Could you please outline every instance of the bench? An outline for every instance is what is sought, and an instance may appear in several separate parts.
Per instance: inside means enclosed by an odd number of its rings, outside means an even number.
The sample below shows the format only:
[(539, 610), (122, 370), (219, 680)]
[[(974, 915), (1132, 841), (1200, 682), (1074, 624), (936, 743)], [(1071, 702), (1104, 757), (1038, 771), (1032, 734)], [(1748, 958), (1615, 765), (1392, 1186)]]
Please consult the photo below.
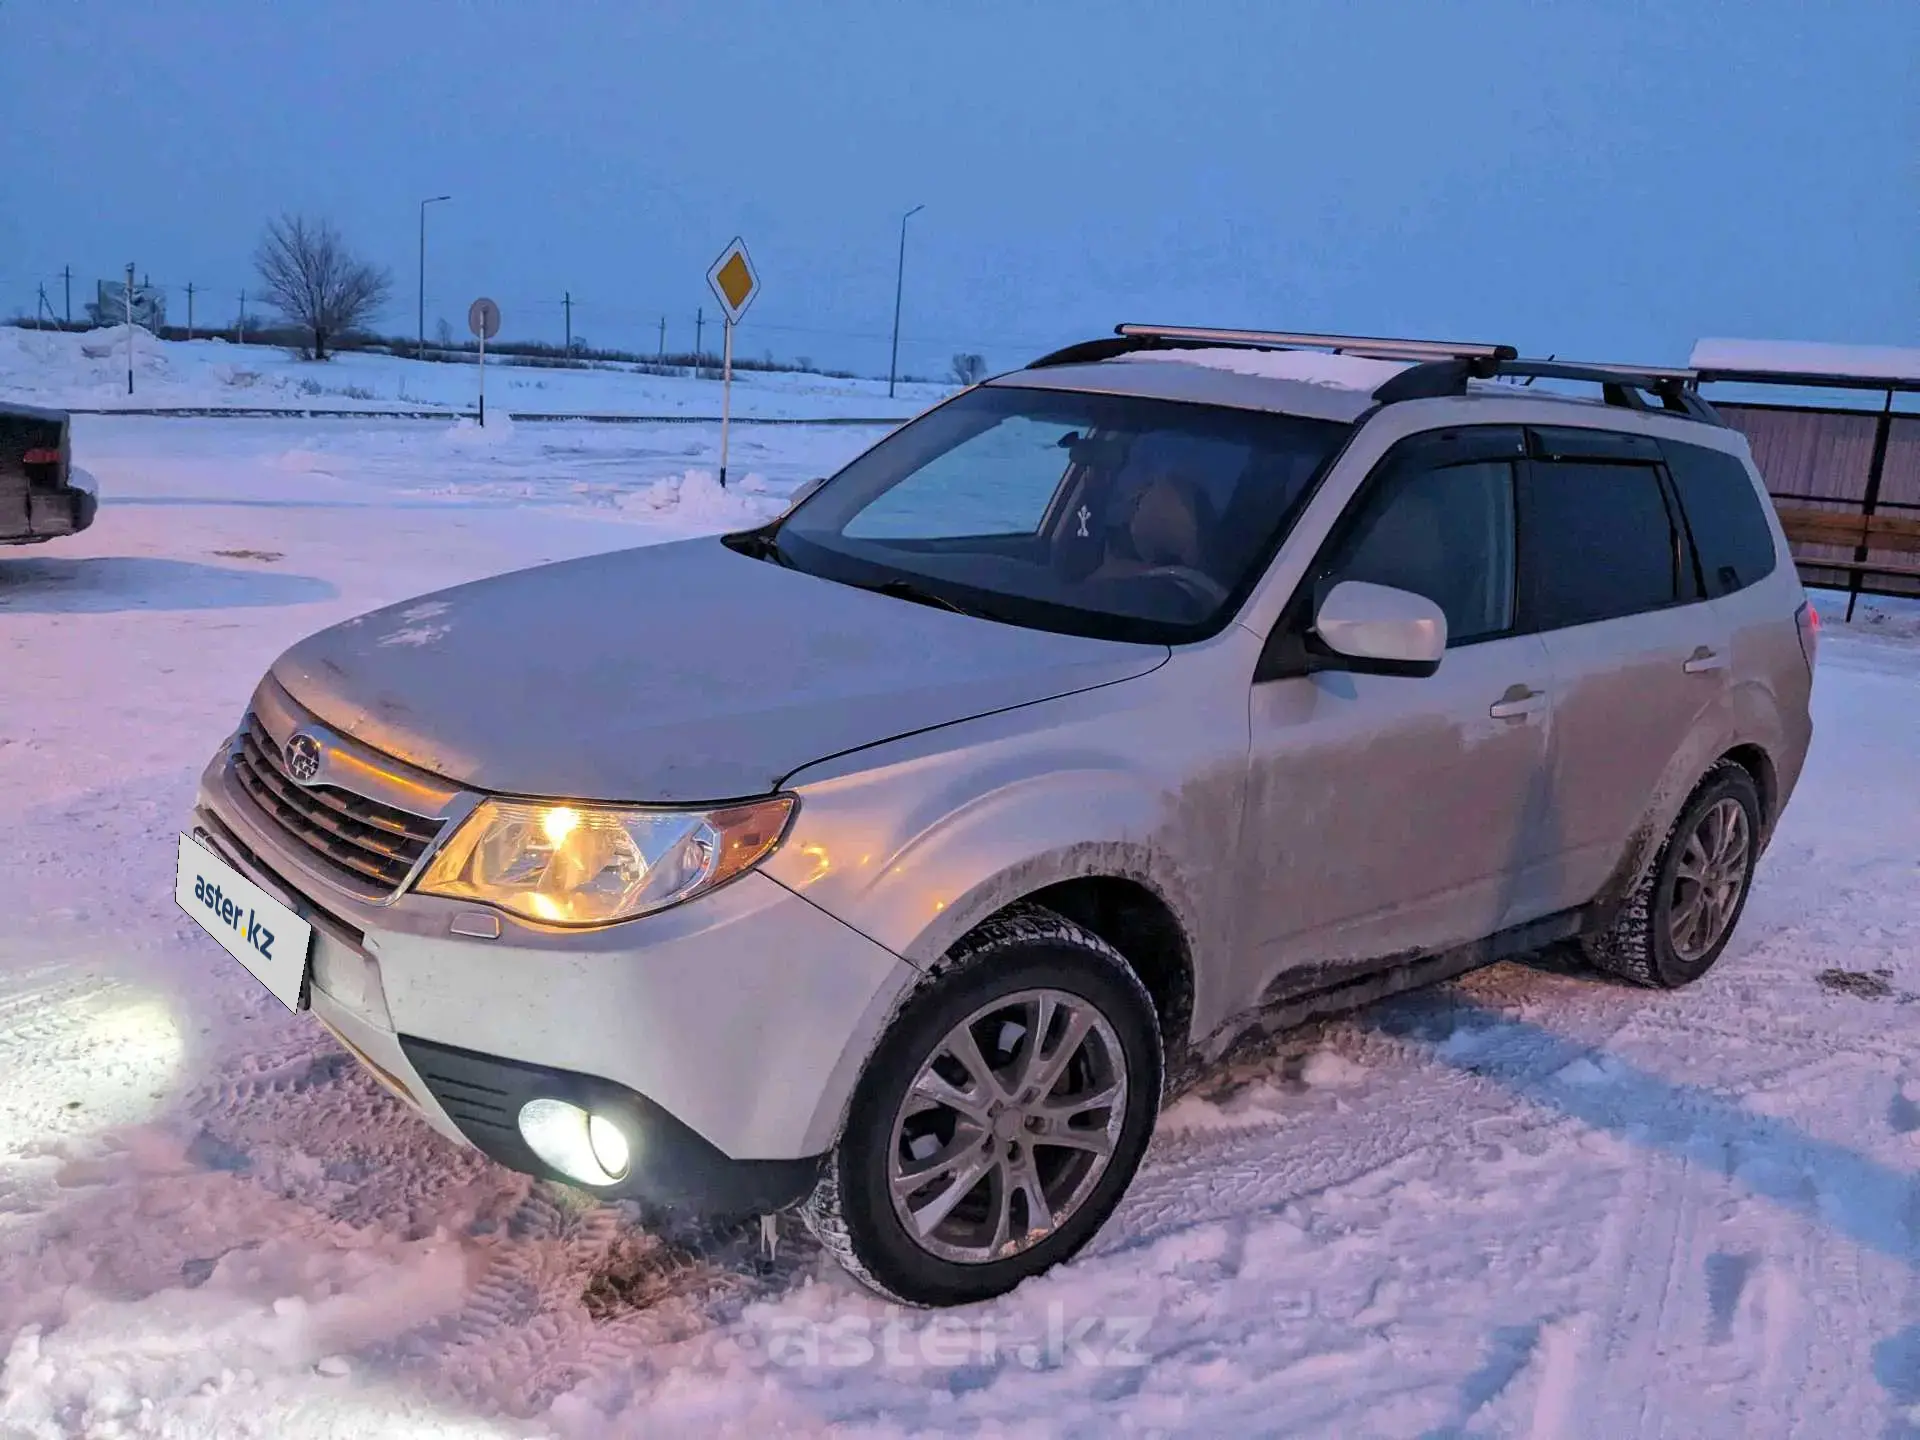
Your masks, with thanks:
[[(1834, 559), (1795, 555), (1798, 566), (1850, 572), (1857, 584), (1862, 577), (1872, 575), (1920, 578), (1920, 514), (1858, 513), (1820, 509), (1804, 505), (1776, 503), (1783, 530), (1790, 544), (1833, 546), (1853, 550), (1856, 559)], [(1890, 553), (1901, 558), (1892, 561), (1857, 558), (1867, 552)], [(1850, 621), (1857, 591), (1850, 595), (1847, 617)]]

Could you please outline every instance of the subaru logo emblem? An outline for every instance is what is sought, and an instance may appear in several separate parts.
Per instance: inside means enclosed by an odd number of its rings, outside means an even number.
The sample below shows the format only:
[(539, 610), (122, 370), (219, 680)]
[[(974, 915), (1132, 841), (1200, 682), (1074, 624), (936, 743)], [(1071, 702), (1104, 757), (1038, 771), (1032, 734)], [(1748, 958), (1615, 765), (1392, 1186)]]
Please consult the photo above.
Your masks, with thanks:
[(318, 776), (321, 765), (322, 751), (319, 742), (307, 733), (296, 733), (285, 743), (284, 756), (287, 772), (292, 779), (303, 785), (311, 784)]

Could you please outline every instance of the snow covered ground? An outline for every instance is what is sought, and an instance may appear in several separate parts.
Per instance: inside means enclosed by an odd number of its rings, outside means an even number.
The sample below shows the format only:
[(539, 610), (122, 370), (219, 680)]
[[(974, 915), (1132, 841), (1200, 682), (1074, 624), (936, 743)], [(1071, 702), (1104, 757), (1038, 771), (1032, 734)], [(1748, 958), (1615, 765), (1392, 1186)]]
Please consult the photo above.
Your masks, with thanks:
[[(124, 326), (79, 334), (0, 326), (0, 396), (55, 408), (108, 409), (200, 407), (353, 410), (474, 410), (477, 397), (477, 365), (469, 363), (424, 363), (382, 355), (349, 352), (317, 365), (270, 346), (236, 346), (220, 340), (162, 342), (136, 326), (133, 337), (134, 393), (127, 393), (127, 330)], [(546, 369), (516, 365), (496, 356), (489, 359), (486, 384), (488, 410), (542, 415), (619, 413), (717, 418), (721, 410), (721, 384), (716, 380), (646, 375), (627, 369)], [(949, 385), (901, 384), (891, 400), (882, 381), (779, 372), (735, 371), (732, 410), (739, 418), (906, 418), (951, 391)]]
[(870, 1299), (789, 1226), (769, 1264), (754, 1234), (641, 1215), (499, 1170), (414, 1122), (309, 1022), (280, 1009), (171, 904), (172, 850), (200, 765), (230, 727), (261, 668), (294, 638), (354, 612), (491, 571), (739, 523), (871, 441), (870, 430), (753, 430), (733, 463), (751, 482), (718, 491), (710, 428), (544, 424), (476, 432), (436, 423), (81, 419), (75, 451), (103, 482), (101, 520), (77, 539), (0, 557), (0, 1062), (0, 1437), (567, 1437), (800, 1433), (1267, 1434), (1351, 1437), (1920, 1437), (1920, 608), (1866, 605), (1853, 627), (1826, 630), (1812, 761), (1728, 957), (1694, 990), (1661, 996), (1602, 983), (1555, 960), (1504, 966), (1310, 1030), (1240, 1059), (1170, 1111), (1132, 1196), (1085, 1257), (998, 1302), (948, 1316), (900, 1311)]

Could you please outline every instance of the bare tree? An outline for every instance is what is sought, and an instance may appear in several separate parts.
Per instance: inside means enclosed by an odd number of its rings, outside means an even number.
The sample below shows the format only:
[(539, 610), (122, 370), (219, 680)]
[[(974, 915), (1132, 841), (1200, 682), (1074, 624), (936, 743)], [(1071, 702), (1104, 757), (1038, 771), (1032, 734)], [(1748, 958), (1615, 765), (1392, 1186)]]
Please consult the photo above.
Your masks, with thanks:
[(269, 224), (254, 258), (269, 300), (293, 323), (310, 333), (312, 358), (328, 359), (328, 347), (338, 336), (361, 327), (384, 307), (392, 290), (390, 272), (352, 256), (330, 222), (285, 214)]
[(975, 384), (984, 377), (986, 368), (984, 358), (978, 354), (958, 353), (952, 357), (951, 373), (956, 382), (963, 386)]

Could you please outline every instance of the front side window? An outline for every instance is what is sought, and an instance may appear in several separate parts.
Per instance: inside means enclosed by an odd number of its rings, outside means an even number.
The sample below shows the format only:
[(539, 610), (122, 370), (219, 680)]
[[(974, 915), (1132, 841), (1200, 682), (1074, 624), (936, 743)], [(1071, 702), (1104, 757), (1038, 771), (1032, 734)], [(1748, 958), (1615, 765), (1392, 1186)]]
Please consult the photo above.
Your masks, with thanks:
[(1224, 625), (1270, 561), (1325, 466), (1353, 427), (1346, 423), (1135, 397), (990, 386), (970, 391), (894, 433), (807, 499), (771, 533), (769, 558), (839, 581), (967, 610), (991, 619), (1110, 638), (1172, 643), (1201, 638)]
[(1447, 618), (1449, 647), (1502, 634), (1513, 628), (1515, 599), (1515, 530), (1513, 464), (1504, 460), (1431, 467), (1412, 463), (1389, 475), (1369, 498), (1331, 567), (1330, 581), (1363, 581), (1409, 591), (1436, 602)]
[(1651, 465), (1576, 461), (1548, 461), (1531, 464), (1524, 498), (1523, 553), (1531, 621), (1537, 629), (1548, 630), (1636, 614), (1670, 605), (1681, 598), (1681, 549), (1657, 471)]

